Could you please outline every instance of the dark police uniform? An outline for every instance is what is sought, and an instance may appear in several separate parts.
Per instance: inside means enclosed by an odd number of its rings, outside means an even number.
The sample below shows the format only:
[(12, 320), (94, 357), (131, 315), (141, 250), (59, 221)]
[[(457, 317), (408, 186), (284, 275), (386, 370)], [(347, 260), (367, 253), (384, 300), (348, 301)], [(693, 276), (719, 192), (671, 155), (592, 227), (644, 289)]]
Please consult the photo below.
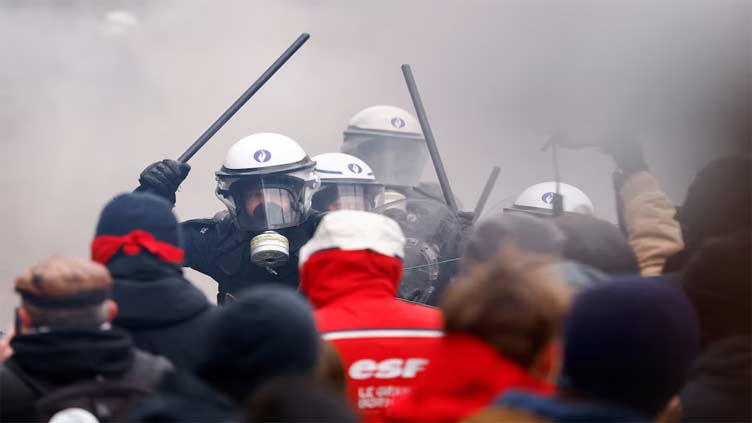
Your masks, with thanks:
[(181, 223), (185, 256), (184, 265), (213, 278), (219, 285), (217, 300), (220, 304), (225, 302), (227, 294), (234, 295), (247, 288), (265, 283), (280, 283), (296, 289), (299, 283), (298, 262), (298, 254), (300, 249), (312, 236), (323, 214), (313, 213), (299, 226), (275, 230), (289, 240), (290, 258), (285, 265), (272, 268), (258, 266), (250, 260), (250, 240), (262, 232), (248, 232), (238, 230), (229, 214), (223, 213), (212, 219), (195, 219)]

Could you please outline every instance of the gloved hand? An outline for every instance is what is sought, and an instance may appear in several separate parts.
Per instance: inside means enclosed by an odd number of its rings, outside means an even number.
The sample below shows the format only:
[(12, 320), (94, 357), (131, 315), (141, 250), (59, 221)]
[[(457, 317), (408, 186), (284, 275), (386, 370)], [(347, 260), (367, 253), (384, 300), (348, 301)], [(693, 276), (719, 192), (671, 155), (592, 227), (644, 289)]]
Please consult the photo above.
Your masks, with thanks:
[(647, 171), (648, 167), (639, 141), (634, 136), (621, 136), (612, 138), (604, 144), (603, 151), (613, 157), (617, 165), (623, 172), (627, 176), (640, 171)]
[(140, 175), (139, 180), (140, 186), (136, 191), (145, 191), (153, 193), (162, 197), (174, 204), (176, 200), (175, 193), (182, 182), (187, 176), (190, 170), (190, 165), (173, 160), (167, 159), (148, 165)]

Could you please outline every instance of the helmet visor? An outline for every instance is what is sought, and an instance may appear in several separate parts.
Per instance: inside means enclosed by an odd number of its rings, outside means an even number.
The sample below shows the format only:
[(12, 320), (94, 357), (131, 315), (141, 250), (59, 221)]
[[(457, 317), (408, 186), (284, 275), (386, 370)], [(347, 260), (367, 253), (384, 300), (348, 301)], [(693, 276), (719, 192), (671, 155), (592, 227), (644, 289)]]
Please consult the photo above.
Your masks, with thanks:
[(344, 153), (350, 154), (359, 158), (370, 165), (379, 181), (388, 186), (415, 186), (419, 181), (428, 157), (428, 152), (424, 139), (381, 135), (363, 134), (347, 134), (346, 139), (340, 150)]
[(305, 196), (306, 186), (302, 180), (284, 175), (261, 175), (263, 176), (247, 177), (232, 184), (228, 191), (218, 191), (220, 198), (236, 216), (237, 222), (240, 229), (253, 231), (278, 229), (292, 226), (302, 223), (305, 219)]
[(312, 204), (314, 209), (321, 211), (352, 210), (370, 211), (382, 204), (384, 196), (383, 195), (384, 190), (382, 185), (376, 184), (340, 183), (331, 183), (323, 185), (321, 190), (314, 195)]

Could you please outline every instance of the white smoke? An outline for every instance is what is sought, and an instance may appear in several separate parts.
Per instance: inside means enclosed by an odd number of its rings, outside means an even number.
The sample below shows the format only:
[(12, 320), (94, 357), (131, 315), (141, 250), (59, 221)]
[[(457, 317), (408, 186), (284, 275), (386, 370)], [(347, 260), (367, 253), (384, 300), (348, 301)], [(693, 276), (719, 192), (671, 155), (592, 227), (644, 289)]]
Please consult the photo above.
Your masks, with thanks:
[[(311, 32), (311, 40), (191, 162), (192, 171), (178, 195), (176, 212), (182, 219), (211, 216), (222, 206), (213, 196), (213, 174), (233, 141), (254, 132), (275, 131), (295, 138), (313, 155), (338, 150), (347, 121), (358, 111), (373, 104), (391, 104), (412, 110), (399, 65), (411, 63), (456, 195), (471, 210), (493, 165), (501, 165), (502, 173), (488, 207), (532, 184), (552, 178), (551, 159), (539, 149), (554, 130), (566, 128), (575, 135), (622, 128), (635, 129), (644, 141), (648, 161), (669, 194), (678, 204), (696, 171), (714, 157), (733, 152), (750, 140), (752, 2), (741, 0), (517, 1), (401, 1), (355, 2), (343, 0), (271, 2), (231, 0), (217, 2), (193, 0), (127, 1), (4, 1), (0, 7), (0, 81), (0, 135), (3, 139), (2, 218), (5, 240), (0, 248), (0, 275), (4, 281), (0, 323), (11, 322), (13, 276), (54, 252), (86, 256), (100, 208), (116, 193), (135, 188), (139, 172), (151, 162), (180, 154), (301, 32)], [(610, 160), (595, 150), (561, 151), (562, 179), (584, 190), (593, 199), (599, 215), (614, 220)], [(199, 278), (208, 293), (214, 291), (213, 282)]]

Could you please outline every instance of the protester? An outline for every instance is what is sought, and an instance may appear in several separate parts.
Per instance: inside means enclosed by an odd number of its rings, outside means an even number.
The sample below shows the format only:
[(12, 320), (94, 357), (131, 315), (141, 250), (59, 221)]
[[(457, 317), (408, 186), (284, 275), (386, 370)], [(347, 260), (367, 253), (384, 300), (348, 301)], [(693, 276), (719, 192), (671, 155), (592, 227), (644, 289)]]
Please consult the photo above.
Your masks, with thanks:
[(714, 237), (728, 235), (749, 230), (752, 226), (752, 158), (747, 157), (729, 157), (713, 161), (700, 171), (688, 189), (679, 217), (680, 224), (686, 247), (669, 258), (666, 263), (664, 272), (676, 272), (682, 270), (695, 251), (701, 247), (704, 240)]
[(691, 305), (681, 291), (658, 279), (647, 279), (631, 275), (585, 291), (577, 297), (565, 325), (563, 366), (556, 397), (546, 397), (533, 393), (517, 391), (509, 391), (496, 402), (496, 409), (471, 420), (480, 421), (513, 422), (547, 421), (568, 422), (597, 421), (602, 422), (649, 421), (659, 414), (684, 383), (691, 363), (699, 346), (699, 325)]
[(585, 264), (607, 274), (615, 275), (636, 273), (640, 271), (634, 252), (625, 238), (618, 228), (609, 222), (588, 215), (568, 213), (554, 219), (555, 224), (565, 235), (565, 242), (563, 248), (563, 254), (564, 258)]
[(252, 288), (227, 305), (219, 309), (197, 342), (196, 347), (203, 347), (202, 359), (197, 367), (196, 378), (185, 372), (175, 373), (167, 377), (157, 396), (145, 402), (128, 417), (130, 421), (226, 421), (238, 418), (242, 413), (243, 404), (255, 389), (273, 378), (285, 375), (299, 375), (312, 377), (317, 358), (318, 338), (310, 306), (294, 292), (288, 288), (272, 285)]
[(104, 266), (78, 258), (54, 256), (34, 266), (17, 278), (15, 288), (21, 297), (21, 306), (16, 313), (21, 327), (11, 342), (14, 353), (0, 368), (0, 421), (48, 421), (51, 416), (62, 409), (74, 407), (87, 409), (101, 420), (109, 420), (120, 415), (158, 384), (163, 374), (173, 368), (166, 359), (135, 349), (128, 334), (109, 325), (118, 311), (117, 304), (111, 299), (112, 279)]
[(113, 324), (129, 332), (135, 345), (144, 350), (167, 357), (179, 368), (193, 369), (200, 358), (197, 337), (207, 323), (212, 308), (203, 293), (183, 277), (181, 266), (184, 258), (184, 253), (181, 247), (181, 230), (168, 202), (161, 198), (147, 193), (121, 194), (109, 202), (102, 211), (91, 247), (92, 259), (106, 265), (114, 280), (114, 298), (119, 306), (119, 312)]
[(431, 359), (430, 352), (441, 332), (441, 316), (437, 310), (395, 298), (400, 280), (405, 239), (397, 223), (384, 216), (360, 211), (345, 210), (328, 213), (322, 220), (312, 239), (300, 251), (301, 291), (309, 298), (314, 307), (317, 326), (324, 339), (332, 343), (339, 353), (346, 369), (349, 398), (363, 417), (378, 418), (393, 395), (410, 387)]
[(614, 183), (616, 190), (617, 204), (620, 221), (626, 231), (630, 245), (639, 265), (640, 273), (644, 276), (656, 276), (661, 274), (667, 258), (681, 250), (684, 246), (679, 225), (675, 219), (677, 211), (667, 194), (660, 187), (656, 179), (650, 172), (639, 141), (631, 134), (625, 133), (610, 138), (605, 144), (605, 152), (612, 156), (617, 165), (617, 170), (614, 174)]
[(707, 239), (689, 262), (683, 274), (683, 288), (698, 314), (702, 331), (703, 350), (690, 372), (687, 383), (680, 393), (680, 410), (683, 421), (693, 422), (722, 421), (752, 421), (752, 347), (750, 311), (752, 307), (752, 231), (742, 231), (730, 236)]
[(474, 230), (467, 242), (461, 264), (461, 274), (467, 275), (474, 266), (486, 264), (497, 258), (500, 251), (509, 246), (525, 252), (533, 254), (544, 255), (552, 259), (548, 269), (554, 275), (576, 292), (584, 288), (597, 284), (606, 277), (604, 273), (585, 264), (563, 258), (566, 237), (552, 219), (521, 213), (505, 213), (481, 221)]
[(473, 266), (486, 263), (498, 257), (498, 253), (507, 245), (512, 245), (519, 250), (533, 254), (538, 254), (557, 258), (562, 257), (566, 239), (564, 234), (551, 219), (541, 218), (526, 214), (518, 213), (505, 213), (481, 220), (474, 229), (465, 246), (461, 266), (461, 272), (466, 275)]
[(445, 319), (444, 330), (446, 335), (437, 346), (434, 358), (413, 389), (406, 394), (397, 398), (387, 411), (387, 419), (391, 421), (457, 421), (473, 414), (489, 403), (498, 394), (508, 389), (519, 388), (543, 394), (553, 394), (553, 387), (544, 381), (556, 367), (556, 339), (562, 318), (568, 307), (570, 292), (547, 268), (551, 261), (541, 256), (528, 256), (507, 248), (499, 260), (473, 270), (470, 275), (450, 286), (441, 306)]

